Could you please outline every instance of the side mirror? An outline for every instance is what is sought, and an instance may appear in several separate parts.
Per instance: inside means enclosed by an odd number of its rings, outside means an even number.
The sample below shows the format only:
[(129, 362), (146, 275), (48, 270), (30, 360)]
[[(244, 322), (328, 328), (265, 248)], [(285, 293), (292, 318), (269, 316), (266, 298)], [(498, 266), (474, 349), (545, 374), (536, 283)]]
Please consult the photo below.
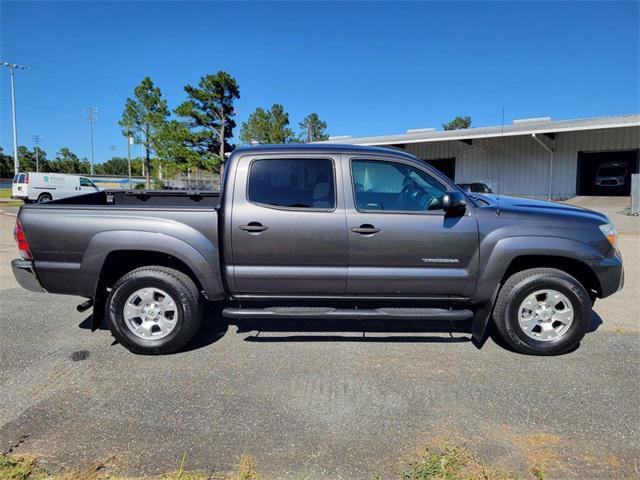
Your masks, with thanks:
[(444, 196), (442, 201), (443, 203), (443, 208), (446, 213), (463, 212), (466, 208), (466, 198), (461, 192), (457, 191), (448, 191)]

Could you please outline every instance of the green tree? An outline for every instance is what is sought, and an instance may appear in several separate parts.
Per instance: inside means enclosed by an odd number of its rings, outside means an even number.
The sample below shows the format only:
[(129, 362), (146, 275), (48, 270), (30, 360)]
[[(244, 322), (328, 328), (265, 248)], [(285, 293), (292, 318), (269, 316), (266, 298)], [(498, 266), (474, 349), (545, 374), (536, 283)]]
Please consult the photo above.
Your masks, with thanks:
[(179, 170), (183, 172), (190, 168), (197, 168), (212, 171), (220, 164), (218, 154), (198, 149), (198, 141), (203, 132), (191, 132), (185, 122), (181, 122), (174, 120), (165, 123), (165, 124), (159, 132), (158, 141), (158, 157), (165, 162), (170, 161), (176, 165)]
[(147, 188), (151, 187), (150, 178), (151, 152), (156, 151), (158, 140), (158, 133), (162, 128), (169, 114), (166, 100), (162, 98), (162, 93), (159, 87), (154, 86), (153, 82), (149, 77), (145, 77), (142, 81), (134, 90), (135, 99), (128, 98), (126, 102), (122, 117), (119, 123), (123, 131), (132, 132), (140, 136), (141, 143), (144, 145), (145, 151), (146, 178)]
[(325, 131), (327, 127), (327, 123), (319, 118), (318, 114), (314, 112), (306, 116), (303, 121), (299, 123), (299, 128), (303, 129), (302, 137), (307, 143), (317, 141), (327, 140), (330, 136)]
[(90, 174), (90, 164), (87, 158), (80, 159), (75, 153), (71, 152), (69, 148), (63, 147), (59, 151), (54, 159), (48, 163), (48, 171), (55, 173), (86, 174)]
[(127, 158), (121, 157), (112, 157), (112, 158), (103, 163), (95, 165), (95, 170), (96, 174), (101, 175), (111, 175), (128, 176), (128, 162)]
[(5, 154), (3, 149), (4, 148), (0, 147), (0, 178), (13, 178), (15, 171), (14, 173), (13, 156)]
[(259, 107), (250, 115), (248, 120), (242, 124), (240, 134), (240, 139), (243, 143), (248, 144), (255, 142), (263, 144), (291, 143), (297, 141), (294, 133), (289, 127), (289, 116), (282, 105), (278, 104), (273, 104), (269, 112)]
[(225, 159), (225, 152), (232, 150), (233, 146), (228, 143), (228, 139), (233, 135), (233, 129), (236, 125), (234, 118), (235, 114), (234, 101), (240, 98), (239, 88), (235, 79), (228, 72), (220, 71), (213, 75), (202, 76), (197, 87), (188, 84), (184, 89), (188, 96), (187, 100), (178, 106), (175, 112), (184, 119), (188, 129), (182, 143), (189, 143), (191, 148), (204, 157), (203, 161), (210, 162), (217, 156), (218, 164), (223, 164)]
[(444, 130), (451, 130), (466, 129), (471, 127), (472, 121), (470, 116), (466, 116), (462, 117), (457, 115), (454, 119), (447, 123), (444, 123), (442, 126)]

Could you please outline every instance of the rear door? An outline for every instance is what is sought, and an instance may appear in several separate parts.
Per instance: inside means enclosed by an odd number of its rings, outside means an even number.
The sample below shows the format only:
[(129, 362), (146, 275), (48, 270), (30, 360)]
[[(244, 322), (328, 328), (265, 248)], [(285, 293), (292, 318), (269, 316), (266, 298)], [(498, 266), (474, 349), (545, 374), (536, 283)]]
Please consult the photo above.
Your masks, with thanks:
[(347, 294), (368, 296), (417, 297), (471, 296), (475, 287), (478, 263), (478, 230), (476, 218), (469, 208), (463, 215), (449, 216), (442, 210), (442, 197), (450, 187), (414, 162), (400, 158), (357, 156), (343, 162), (343, 175), (350, 180), (345, 191), (349, 247), (349, 260)]
[(19, 173), (14, 176), (12, 184), (12, 197), (18, 197), (23, 198), (28, 196), (27, 186), (28, 184), (24, 181), (28, 178), (28, 174), (23, 173)]
[(244, 156), (239, 159), (234, 182), (232, 216), (230, 224), (231, 232), (232, 273), (234, 294), (279, 296), (340, 295), (345, 291), (347, 264), (347, 239), (343, 192), (336, 187), (341, 184), (341, 172), (336, 155), (281, 155), (271, 156)]

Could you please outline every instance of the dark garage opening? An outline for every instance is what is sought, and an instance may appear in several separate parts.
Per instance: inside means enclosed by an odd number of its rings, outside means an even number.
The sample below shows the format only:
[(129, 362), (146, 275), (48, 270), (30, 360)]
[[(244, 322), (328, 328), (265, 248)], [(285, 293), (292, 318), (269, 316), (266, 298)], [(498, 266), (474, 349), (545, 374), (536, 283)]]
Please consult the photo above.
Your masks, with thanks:
[(638, 173), (639, 155), (640, 150), (630, 150), (626, 151), (588, 152), (578, 152), (577, 188), (577, 195), (592, 196), (630, 196), (631, 174)]
[(445, 158), (447, 159), (425, 160), (425, 162), (432, 166), (444, 174), (448, 177), (453, 181), (455, 181), (455, 158)]

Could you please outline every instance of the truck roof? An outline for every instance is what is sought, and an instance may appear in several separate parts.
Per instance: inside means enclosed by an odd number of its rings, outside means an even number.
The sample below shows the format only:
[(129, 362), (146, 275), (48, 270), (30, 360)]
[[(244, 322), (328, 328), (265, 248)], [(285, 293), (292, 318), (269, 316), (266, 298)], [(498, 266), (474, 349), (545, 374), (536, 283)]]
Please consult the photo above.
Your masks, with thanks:
[(248, 153), (272, 153), (285, 152), (316, 153), (320, 152), (333, 153), (376, 153), (393, 154), (397, 156), (402, 156), (416, 161), (416, 157), (399, 149), (384, 147), (365, 146), (344, 144), (326, 144), (312, 143), (310, 144), (271, 144), (267, 145), (263, 144), (239, 147), (232, 152), (231, 156)]

